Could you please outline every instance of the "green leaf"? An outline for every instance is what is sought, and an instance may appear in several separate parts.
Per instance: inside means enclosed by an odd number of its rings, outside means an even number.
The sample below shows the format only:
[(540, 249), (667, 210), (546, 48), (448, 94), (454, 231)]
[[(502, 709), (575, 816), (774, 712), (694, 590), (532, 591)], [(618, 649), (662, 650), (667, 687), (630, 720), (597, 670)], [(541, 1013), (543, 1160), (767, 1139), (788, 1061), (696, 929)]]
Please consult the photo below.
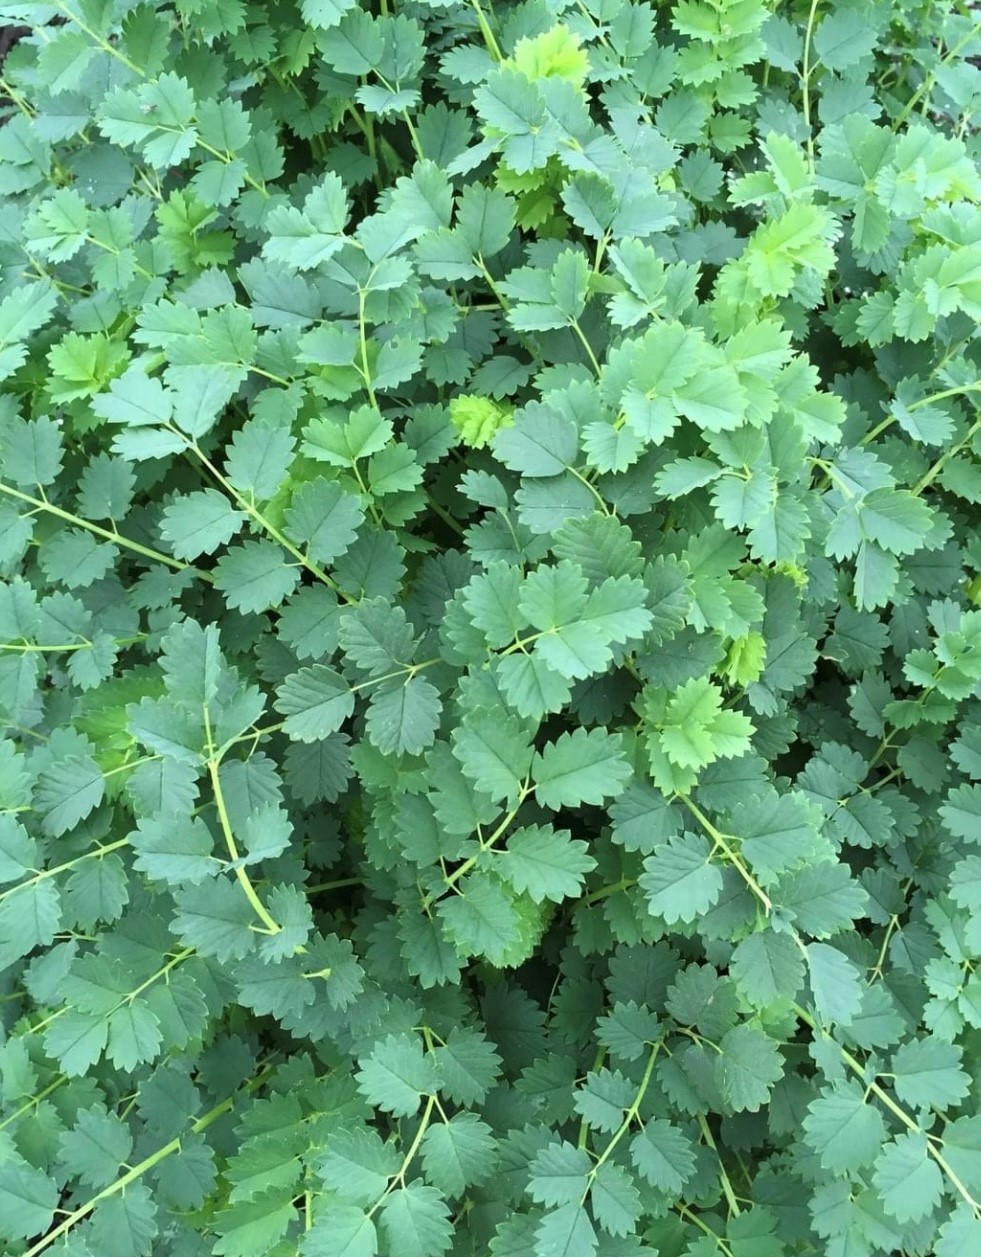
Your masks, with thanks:
[(56, 837), (71, 830), (101, 803), (104, 793), (103, 774), (94, 760), (89, 755), (72, 755), (46, 769), (39, 777), (34, 796), (35, 804), (42, 813), (44, 832)]
[(227, 881), (217, 880), (198, 886), (181, 887), (174, 895), (177, 913), (173, 921), (173, 929), (187, 945), (195, 947), (202, 956), (212, 956), (221, 962), (244, 956), (253, 948), (255, 940), (252, 931), (254, 916), (252, 909), (240, 888)]
[(564, 1141), (560, 1143), (549, 1143), (536, 1154), (529, 1167), (530, 1175), (528, 1190), (534, 1200), (549, 1207), (567, 1205), (578, 1201), (588, 1188), (591, 1164), (586, 1151)]
[(634, 1098), (633, 1088), (629, 1081), (617, 1071), (603, 1070), (596, 1072), (592, 1071), (586, 1075), (585, 1083), (577, 1090), (574, 1100), (576, 1109), (592, 1129), (615, 1132), (622, 1124), (624, 1113), (630, 1106)]
[(108, 1037), (108, 1024), (104, 1018), (96, 1014), (76, 1012), (70, 1008), (46, 1030), (44, 1037), (45, 1051), (58, 1062), (61, 1070), (69, 1076), (80, 1076), (98, 1061), (106, 1045)]
[(494, 437), (493, 448), (495, 455), (507, 467), (529, 477), (548, 477), (562, 474), (567, 468), (575, 465), (578, 446), (578, 437), (575, 425), (568, 419), (545, 405), (528, 406), (516, 416), (514, 424), (498, 431)]
[(357, 531), (364, 519), (364, 511), (359, 500), (341, 489), (337, 484), (318, 478), (302, 485), (293, 496), (286, 518), (288, 534), (316, 563), (329, 563), (347, 552), (357, 535)]
[(590, 1189), (590, 1200), (593, 1214), (600, 1227), (610, 1235), (623, 1237), (632, 1233), (642, 1212), (642, 1198), (630, 1174), (622, 1167), (608, 1162), (599, 1167)]
[(716, 1067), (717, 1077), (724, 1096), (735, 1111), (756, 1112), (768, 1098), (773, 1085), (783, 1076), (784, 1065), (777, 1043), (758, 1027), (743, 1024), (727, 1032), (719, 1042), (720, 1053)]
[(597, 1037), (614, 1058), (626, 1061), (638, 1060), (659, 1037), (659, 1024), (656, 1015), (648, 1009), (631, 1001), (622, 1002), (616, 1001), (609, 1013), (597, 1020)]
[(513, 899), (500, 881), (482, 873), (474, 873), (462, 885), (463, 893), (441, 901), (436, 908), (447, 935), (462, 957), (483, 956), (492, 964), (503, 965), (515, 943), (519, 940), (521, 921)]
[(730, 971), (740, 989), (753, 1005), (760, 1008), (794, 998), (802, 985), (804, 976), (804, 961), (794, 940), (788, 934), (765, 930), (751, 935), (737, 944), (730, 965)]
[(213, 1246), (213, 1252), (221, 1257), (250, 1257), (260, 1251), (269, 1252), (282, 1239), (295, 1215), (291, 1199), (283, 1199), (281, 1191), (272, 1190), (249, 1201), (242, 1201), (226, 1206), (217, 1216), (212, 1225), (220, 1237)]
[(396, 1247), (407, 1257), (438, 1257), (451, 1246), (453, 1229), (449, 1209), (439, 1192), (428, 1186), (414, 1183), (394, 1190), (385, 1200), (381, 1210), (382, 1226), (392, 1247)]
[(907, 1040), (893, 1054), (891, 1070), (893, 1085), (901, 1102), (916, 1110), (931, 1108), (941, 1110), (959, 1104), (968, 1095), (969, 1083), (968, 1076), (961, 1067), (962, 1051), (958, 1046), (932, 1038)]
[(517, 719), (489, 710), (478, 710), (471, 713), (466, 724), (455, 730), (452, 735), (453, 753), (466, 775), (479, 789), (495, 800), (516, 800), (525, 789), (532, 765), (533, 752), (522, 725)]
[(289, 736), (303, 742), (319, 741), (337, 730), (354, 710), (354, 696), (348, 683), (334, 670), (320, 663), (301, 669), (287, 678), (279, 688), (275, 707), (285, 717), (284, 730)]
[(873, 1181), (881, 1197), (883, 1207), (890, 1216), (902, 1223), (923, 1218), (933, 1210), (939, 1200), (943, 1186), (943, 1179), (936, 1162), (928, 1156), (926, 1136), (918, 1131), (903, 1134), (886, 1144), (875, 1163)]
[(425, 1053), (417, 1036), (405, 1034), (391, 1034), (378, 1042), (362, 1061), (357, 1077), (359, 1090), (374, 1106), (397, 1116), (410, 1116), (418, 1110), (424, 1096), (436, 1090), (435, 1062)]
[(244, 425), (236, 432), (226, 454), (225, 473), (234, 488), (258, 501), (264, 501), (272, 497), (285, 479), (293, 458), (295, 440), (287, 428), (257, 417)]
[(619, 734), (609, 734), (602, 730), (577, 729), (546, 745), (541, 752), (536, 752), (531, 767), (537, 799), (541, 804), (554, 810), (584, 804), (600, 804), (607, 798), (619, 794), (632, 774), (632, 770), (623, 753), (622, 740)]
[(527, 893), (536, 904), (546, 899), (557, 903), (575, 896), (580, 892), (584, 876), (596, 867), (596, 862), (587, 852), (587, 843), (572, 839), (568, 830), (556, 830), (548, 826), (532, 826), (517, 830), (508, 839), (507, 849), (495, 864), (495, 869), (518, 893)]
[(551, 1212), (545, 1214), (535, 1233), (535, 1257), (591, 1257), (597, 1250), (598, 1240), (586, 1210), (578, 1203), (568, 1203)]
[(304, 1234), (299, 1251), (303, 1257), (374, 1257), (378, 1250), (375, 1224), (362, 1209), (355, 1206), (331, 1202), (320, 1211), (313, 1227)]
[(378, 677), (388, 677), (405, 671), (413, 651), (413, 631), (402, 608), (389, 605), (383, 598), (363, 600), (346, 614), (340, 623), (340, 642), (347, 659), (368, 675)]
[(843, 953), (825, 943), (810, 943), (806, 949), (808, 972), (816, 1009), (822, 1021), (848, 1025), (861, 1007), (863, 986), (858, 969)]
[(432, 1125), (426, 1130), (421, 1149), (422, 1160), (426, 1175), (434, 1187), (449, 1198), (462, 1196), (468, 1186), (484, 1182), (493, 1172), (496, 1159), (496, 1143), (491, 1128), (473, 1114), (463, 1112), (455, 1115), (448, 1121)]
[[(306, 196), (301, 210), (291, 206), (275, 206), (270, 212), (267, 224), (269, 235), (263, 247), (263, 255), (272, 262), (280, 263), (299, 271), (309, 270), (329, 260), (344, 246), (343, 234), (348, 215), (347, 197), (343, 184), (337, 175), (329, 172)], [(347, 21), (343, 16), (340, 25), (345, 26)]]
[[(47, 416), (29, 422), (13, 416), (0, 425), (0, 449), (2, 453), (4, 477), (15, 484), (27, 487), (52, 483), (61, 469), (62, 459), (62, 444), (61, 435), (56, 425)], [(0, 303), (0, 317), (2, 317), (2, 303)]]
[(20, 1159), (9, 1159), (0, 1166), (0, 1234), (10, 1241), (25, 1240), (46, 1232), (52, 1221), (58, 1200), (58, 1190), (55, 1182), (40, 1170)]
[(839, 71), (847, 69), (869, 54), (877, 43), (878, 33), (874, 25), (868, 24), (857, 10), (845, 10), (829, 13), (822, 19), (814, 34), (814, 52), (828, 70)]
[(114, 1114), (108, 1112), (100, 1105), (78, 1113), (73, 1129), (65, 1132), (60, 1141), (60, 1157), (67, 1166), (76, 1167), (82, 1182), (88, 1187), (102, 1189), (115, 1179), (121, 1166), (126, 1162), (132, 1148), (132, 1137), (126, 1125)]
[(337, 25), (345, 14), (355, 7), (354, 0), (302, 0), (301, 9), (304, 20), (314, 26), (324, 29), (328, 29)]
[(0, 814), (0, 883), (18, 882), (33, 871), (37, 857), (37, 844), (12, 814)]
[(720, 897), (723, 887), (722, 871), (711, 860), (711, 849), (706, 839), (699, 835), (687, 833), (680, 837), (672, 838), (644, 861), (644, 873), (639, 880), (651, 912), (662, 917), (669, 923), (690, 922), (713, 906)]
[(482, 1032), (473, 1028), (455, 1027), (449, 1031), (443, 1045), (434, 1052), (441, 1093), (457, 1104), (481, 1104), (496, 1081), (500, 1070), (501, 1059), (494, 1047)]
[(779, 903), (793, 913), (798, 928), (803, 932), (817, 938), (828, 938), (842, 930), (851, 928), (851, 922), (864, 915), (867, 898), (866, 892), (852, 877), (847, 866), (837, 862), (817, 864), (785, 878), (780, 882)]
[(357, 1127), (352, 1129), (341, 1129), (332, 1135), (319, 1165), (319, 1171), (327, 1185), (345, 1199), (361, 1205), (371, 1204), (383, 1193), (389, 1181), (398, 1171), (399, 1159), (395, 1149), (389, 1144), (385, 1144), (374, 1131)]
[(945, 804), (937, 810), (946, 828), (953, 836), (970, 840), (976, 839), (978, 822), (981, 817), (981, 785), (961, 785), (950, 791), (947, 796)]
[(26, 359), (28, 351), (25, 342), (29, 336), (48, 321), (57, 304), (57, 291), (49, 282), (27, 284), (19, 286), (0, 300), (0, 378), (7, 379)]
[(279, 606), (294, 590), (299, 580), (298, 569), (287, 564), (282, 550), (275, 543), (265, 540), (245, 542), (226, 551), (219, 559), (215, 569), (215, 587), (223, 593), (229, 607), (243, 613), (256, 612)]
[(161, 534), (170, 544), (172, 551), (178, 558), (193, 560), (204, 554), (212, 554), (225, 545), (238, 533), (247, 518), (243, 513), (233, 508), (223, 494), (211, 489), (206, 489), (176, 498), (164, 511), (161, 522)]
[(695, 1172), (695, 1154), (690, 1141), (683, 1132), (665, 1119), (650, 1119), (640, 1132), (632, 1138), (630, 1145), (630, 1158), (637, 1170), (651, 1187), (666, 1193), (678, 1194)]
[(810, 1104), (803, 1125), (806, 1142), (820, 1157), (822, 1166), (836, 1175), (849, 1175), (871, 1164), (881, 1149), (885, 1135), (885, 1123), (878, 1107), (867, 1101), (860, 1087), (855, 1082), (844, 1082), (824, 1092)]
[(140, 1000), (131, 1000), (110, 1014), (107, 1054), (117, 1069), (132, 1071), (139, 1064), (154, 1060), (158, 1053), (162, 1039), (159, 1027), (159, 1020), (146, 1001)]
[(366, 727), (369, 739), (383, 754), (402, 755), (418, 755), (433, 744), (439, 725), (442, 706), (439, 694), (435, 687), (422, 677), (409, 677), (403, 682), (395, 680), (373, 690), (366, 718)]
[(883, 488), (875, 489), (863, 498), (859, 511), (862, 531), (865, 537), (891, 554), (904, 555), (913, 553), (922, 546), (932, 526), (933, 513), (923, 501), (912, 494), (899, 490)]

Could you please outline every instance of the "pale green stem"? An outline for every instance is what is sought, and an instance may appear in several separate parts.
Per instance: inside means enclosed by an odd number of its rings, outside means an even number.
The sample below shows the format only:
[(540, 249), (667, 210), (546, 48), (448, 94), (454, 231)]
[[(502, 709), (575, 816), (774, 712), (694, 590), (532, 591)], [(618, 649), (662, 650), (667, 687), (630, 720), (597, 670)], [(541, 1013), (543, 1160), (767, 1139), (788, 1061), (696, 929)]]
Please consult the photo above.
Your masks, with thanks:
[(46, 512), (64, 521), (88, 531), (108, 541), (128, 549), (145, 557), (164, 564), (176, 570), (189, 570), (194, 572), (196, 577), (209, 581), (213, 579), (210, 573), (195, 569), (192, 565), (141, 544), (64, 510), (43, 499), (38, 499), (0, 482), (0, 492), (30, 505), (33, 509)]

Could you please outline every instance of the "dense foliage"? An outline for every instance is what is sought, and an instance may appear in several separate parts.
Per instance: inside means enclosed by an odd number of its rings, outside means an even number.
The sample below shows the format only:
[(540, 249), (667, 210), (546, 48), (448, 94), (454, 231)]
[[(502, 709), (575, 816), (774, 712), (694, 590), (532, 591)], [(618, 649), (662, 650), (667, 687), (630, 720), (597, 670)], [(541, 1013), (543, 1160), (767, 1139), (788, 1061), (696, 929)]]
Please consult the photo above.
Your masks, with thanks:
[(60, 0), (0, 6), (0, 20), (27, 27), (2, 65), (0, 267), (0, 1243), (11, 1257), (374, 1257), (786, 1257), (981, 1253), (981, 470), (981, 178), (972, 112), (981, 107), (981, 28), (963, 3), (567, 0), (275, 0)]

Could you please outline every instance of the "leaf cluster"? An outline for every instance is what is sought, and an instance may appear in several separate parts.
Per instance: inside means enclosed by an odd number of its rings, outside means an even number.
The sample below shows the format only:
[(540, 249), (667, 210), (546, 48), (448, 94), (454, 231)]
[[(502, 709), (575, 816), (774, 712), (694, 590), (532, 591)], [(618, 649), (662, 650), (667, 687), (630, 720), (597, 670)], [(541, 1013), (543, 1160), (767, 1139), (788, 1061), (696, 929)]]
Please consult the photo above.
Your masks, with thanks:
[(0, 5), (19, 33), (0, 66), (0, 1138), (0, 1248), (11, 1257), (763, 1257), (975, 1257), (981, 1250), (981, 543), (981, 173), (981, 28), (971, 4), (646, 0), (288, 0), (59, 0)]

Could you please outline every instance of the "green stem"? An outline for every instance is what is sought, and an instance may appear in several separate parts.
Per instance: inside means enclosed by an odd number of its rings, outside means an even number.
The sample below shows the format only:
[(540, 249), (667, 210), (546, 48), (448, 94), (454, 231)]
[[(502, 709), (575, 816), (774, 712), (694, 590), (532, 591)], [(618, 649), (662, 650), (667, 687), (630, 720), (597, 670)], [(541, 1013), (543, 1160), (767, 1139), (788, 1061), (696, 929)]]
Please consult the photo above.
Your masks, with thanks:
[(353, 605), (360, 600), (345, 593), (332, 578), (286, 538), (271, 522), (267, 520), (251, 501), (238, 491), (206, 456), (196, 443), (189, 443), (188, 447), (222, 488), (253, 521), (257, 526), (295, 558), (297, 562), (346, 602)]
[(601, 374), (601, 368), (597, 358), (585, 334), (578, 321), (574, 320), (571, 325), (573, 330), (582, 344), (594, 372), (598, 378)]
[(767, 915), (772, 911), (773, 903), (745, 864), (740, 855), (733, 850), (729, 843), (732, 837), (721, 832), (686, 794), (678, 796), (688, 809), (696, 818), (717, 847), (721, 850), (731, 864), (740, 874), (747, 886), (758, 900)]
[(220, 761), (215, 752), (208, 712), (206, 707), (204, 713), (208, 751), (207, 765), (218, 816), (230, 860), (236, 864), (235, 874), (250, 904), (269, 934), (274, 935), (280, 933), (282, 928), (271, 915), (261, 901), (244, 867), (238, 863), (240, 857), (232, 829), (220, 781), (219, 770)]
[(44, 499), (38, 499), (0, 482), (0, 492), (29, 505), (36, 511), (43, 511), (77, 527), (84, 529), (108, 541), (121, 546), (152, 560), (162, 563), (176, 570), (183, 571), (188, 570), (194, 572), (195, 576), (208, 581), (213, 579), (210, 573), (201, 571), (189, 564), (134, 541), (116, 532), (105, 529), (83, 518), (65, 511)]
[(796, 1014), (815, 1034), (819, 1033), (837, 1048), (843, 1060), (867, 1088), (867, 1092), (873, 1094), (910, 1132), (925, 1135), (927, 1142), (927, 1151), (955, 1190), (973, 1211), (976, 1218), (981, 1218), (981, 1205), (973, 1196), (934, 1142), (917, 1122), (875, 1081), (866, 1082), (866, 1066), (840, 1044), (826, 1031), (820, 1028), (808, 1011), (796, 1003), (793, 1008)]
[(636, 879), (625, 878), (616, 883), (602, 887), (584, 897), (580, 902), (588, 906), (593, 904), (622, 891), (627, 890), (638, 884)]
[(911, 97), (893, 124), (893, 130), (897, 131), (904, 123), (923, 97), (931, 92), (936, 81), (937, 71), (954, 59), (965, 46), (978, 36), (978, 27), (972, 27), (944, 56), (937, 66), (928, 73), (920, 87)]
[(811, 63), (811, 52), (814, 29), (819, 0), (811, 0), (804, 41), (801, 79), (803, 120), (806, 131), (806, 143), (809, 166), (812, 178), (815, 172), (814, 141), (811, 118), (810, 80), (814, 67)]
[(55, 5), (68, 19), (76, 24), (100, 49), (117, 59), (139, 77), (144, 79), (148, 76), (145, 71), (117, 48), (99, 35), (66, 5), (60, 0), (55, 0)]
[(365, 309), (367, 291), (359, 287), (358, 292), (359, 307), (358, 312), (361, 372), (372, 408), (380, 414), (380, 408), (373, 388), (368, 361), (367, 334), (366, 330)]
[(714, 1245), (727, 1257), (734, 1257), (733, 1251), (725, 1239), (714, 1231), (696, 1214), (686, 1205), (682, 1204), (675, 1207), (681, 1217), (691, 1222), (707, 1236), (711, 1238)]
[[(922, 398), (913, 403), (908, 408), (910, 412), (915, 411), (936, 402), (952, 397), (981, 391), (981, 384), (968, 384), (942, 390)], [(869, 444), (896, 422), (894, 415), (888, 415), (884, 419), (862, 438), (859, 444), (864, 446)], [(934, 374), (941, 370), (947, 359), (934, 368)]]
[(517, 802), (488, 837), (480, 840), (478, 853), (467, 859), (455, 870), (444, 878), (445, 885), (438, 895), (434, 892), (426, 897), (422, 904), (423, 911), (428, 911), (434, 901), (456, 885), (477, 863), (484, 854), (491, 849), (510, 826), (531, 790), (530, 784), (526, 781), (522, 786)]
[(385, 1189), (368, 1212), (367, 1216), (371, 1218), (395, 1188), (396, 1183), (405, 1183), (405, 1176), (417, 1153), (431, 1120), (433, 1111), (436, 1105), (436, 1096), (433, 1094), (428, 1096), (425, 1108), (413, 1140), (406, 1152), (400, 1167)]
[(36, 1107), (51, 1093), (68, 1081), (67, 1075), (59, 1075), (44, 1089), (32, 1097), (0, 1123), (0, 1132), (15, 1122), (22, 1116)]
[(931, 485), (944, 468), (949, 460), (964, 449), (981, 429), (981, 419), (978, 419), (971, 427), (963, 440), (948, 448), (936, 461), (912, 489), (912, 493), (918, 496)]
[(23, 644), (7, 643), (0, 644), (0, 651), (8, 651), (22, 653), (30, 653), (34, 652), (43, 653), (69, 652), (92, 648), (92, 643), (87, 640), (81, 643), (67, 644), (40, 644), (23, 642)]
[[(91, 1213), (100, 1202), (119, 1194), (168, 1157), (181, 1151), (182, 1142), (187, 1136), (201, 1133), (226, 1113), (234, 1108), (237, 1096), (227, 1098), (192, 1123), (185, 1135), (176, 1137), (134, 1166), (125, 1174), (74, 1210), (57, 1226), (27, 1250), (23, 1257), (36, 1257)], [(263, 1082), (271, 1070), (267, 1069), (241, 1089), (247, 1094)]]
[(719, 1164), (720, 1180), (730, 1211), (733, 1216), (740, 1216), (740, 1210), (731, 1181), (726, 1170), (720, 1153), (704, 1115), (698, 1114), (697, 1120), (703, 1139), (714, 1153)]
[(100, 858), (114, 851), (130, 845), (128, 839), (121, 839), (97, 848), (51, 868), (39, 871), (32, 877), (0, 892), (0, 903), (26, 886), (35, 884), (72, 869), (87, 860), (95, 858)]
[(589, 490), (598, 503), (601, 512), (609, 517), (612, 513), (607, 503), (589, 478), (581, 473), (577, 468), (570, 467), (566, 469)]
[(504, 59), (501, 49), (480, 4), (480, 0), (469, 0), (477, 18), (479, 28), (488, 51), (495, 61), (500, 62)]
[[(591, 1185), (600, 1169), (608, 1160), (617, 1146), (626, 1134), (633, 1122), (638, 1117), (639, 1111), (651, 1082), (656, 1061), (661, 1045), (661, 1040), (653, 1045), (635, 1097), (630, 1107), (625, 1113), (623, 1122), (589, 1172), (589, 1184)], [(579, 1203), (584, 1204), (590, 1187), (588, 1186)]]
[(305, 887), (305, 894), (310, 895), (351, 887), (364, 885), (362, 878), (345, 878), (323, 883), (310, 887)]
[[(0, 643), (0, 651), (8, 651), (22, 653), (48, 653), (71, 652), (93, 648), (93, 643), (87, 639), (79, 643), (65, 644), (40, 644), (27, 642), (17, 643)], [(130, 645), (146, 639), (147, 634), (139, 634), (128, 638), (114, 639), (114, 645), (119, 646)]]

